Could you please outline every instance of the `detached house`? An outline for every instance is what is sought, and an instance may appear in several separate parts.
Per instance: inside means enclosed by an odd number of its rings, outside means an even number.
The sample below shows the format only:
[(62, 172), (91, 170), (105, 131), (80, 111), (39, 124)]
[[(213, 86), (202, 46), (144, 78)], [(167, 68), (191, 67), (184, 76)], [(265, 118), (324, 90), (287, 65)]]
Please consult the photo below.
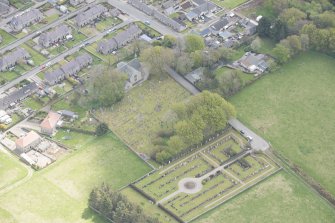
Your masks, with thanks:
[(140, 61), (136, 58), (127, 63), (125, 62), (121, 62), (117, 64), (117, 69), (122, 72), (127, 74), (128, 75), (128, 79), (125, 85), (125, 90), (128, 90), (133, 87), (139, 82), (142, 81), (145, 76), (146, 76), (143, 69), (142, 68)]
[(83, 13), (78, 14), (75, 19), (76, 24), (78, 27), (82, 27), (87, 25), (91, 23), (95, 20), (103, 15), (108, 11), (108, 9), (102, 5), (95, 5)]
[(133, 24), (131, 24), (126, 30), (119, 33), (114, 37), (108, 40), (101, 41), (98, 45), (97, 51), (105, 55), (109, 54), (118, 49), (124, 46), (138, 37), (142, 32), (142, 31), (137, 25)]
[(266, 61), (266, 56), (262, 54), (256, 54), (249, 52), (247, 52), (239, 61), (240, 66), (247, 70), (249, 72), (253, 73), (258, 72), (262, 73), (269, 67)]
[(65, 25), (61, 25), (52, 30), (48, 32), (44, 33), (41, 34), (38, 41), (39, 45), (43, 46), (43, 47), (47, 48), (68, 38), (66, 37), (72, 34), (72, 30), (69, 26)]
[(49, 135), (53, 135), (56, 130), (57, 124), (59, 120), (60, 122), (61, 116), (61, 115), (55, 112), (51, 111), (50, 111), (47, 116), (42, 122), (40, 125), (41, 131), (43, 133)]
[(0, 71), (4, 72), (5, 71), (9, 70), (10, 68), (15, 66), (20, 60), (25, 60), (31, 57), (30, 55), (25, 49), (21, 48), (17, 48), (16, 50), (7, 54), (1, 58), (0, 59)]
[(25, 136), (21, 137), (15, 141), (16, 147), (16, 148), (20, 153), (24, 153), (27, 152), (35, 147), (41, 142), (41, 138), (36, 132), (32, 131), (31, 131)]
[(18, 32), (22, 30), (24, 28), (36, 23), (40, 22), (44, 17), (42, 13), (37, 9), (33, 8), (18, 15), (14, 16), (10, 22), (9, 23), (10, 27), (14, 30), (12, 31)]

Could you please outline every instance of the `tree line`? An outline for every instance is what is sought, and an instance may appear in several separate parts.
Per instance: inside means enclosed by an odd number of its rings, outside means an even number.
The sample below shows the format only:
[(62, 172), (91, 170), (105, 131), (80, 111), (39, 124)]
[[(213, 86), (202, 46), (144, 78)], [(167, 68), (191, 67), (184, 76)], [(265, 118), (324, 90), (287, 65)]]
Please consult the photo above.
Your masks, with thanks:
[(335, 54), (335, 24), (334, 1), (322, 0), (301, 1), (299, 0), (269, 0), (272, 4), (270, 6), (275, 15), (276, 19), (266, 16), (261, 19), (257, 28), (260, 37), (266, 37), (274, 40), (277, 44), (273, 51), (273, 53), (279, 63), (285, 63), (291, 58), (299, 54), (304, 51), (311, 49), (333, 55)]
[(108, 184), (103, 183), (102, 185), (93, 189), (90, 194), (89, 199), (89, 206), (94, 209), (100, 212), (100, 214), (116, 223), (159, 223), (159, 220), (150, 216), (145, 215), (141, 207), (135, 204), (130, 202), (127, 198), (119, 192), (114, 192)]

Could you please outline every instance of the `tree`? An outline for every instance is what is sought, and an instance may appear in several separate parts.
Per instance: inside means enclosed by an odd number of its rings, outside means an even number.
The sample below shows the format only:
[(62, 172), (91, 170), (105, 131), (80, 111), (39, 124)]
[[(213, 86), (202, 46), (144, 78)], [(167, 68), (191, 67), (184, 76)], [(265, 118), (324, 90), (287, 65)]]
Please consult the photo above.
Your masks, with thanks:
[(335, 27), (335, 14), (328, 11), (325, 12), (317, 16), (313, 19), (315, 24), (318, 28), (326, 28)]
[(194, 64), (194, 61), (186, 54), (182, 54), (178, 59), (176, 62), (176, 71), (181, 74), (184, 75), (185, 75), (190, 72), (191, 72)]
[(282, 64), (287, 62), (290, 58), (290, 50), (282, 44), (278, 43), (280, 44), (277, 44), (275, 48), (273, 49), (273, 53), (275, 57), (278, 61), (278, 62)]
[(266, 17), (262, 17), (259, 22), (257, 27), (257, 31), (260, 37), (269, 37), (270, 35), (271, 20), (270, 19)]
[(107, 107), (112, 105), (118, 102), (123, 98), (125, 93), (124, 88), (127, 78), (126, 74), (120, 72), (116, 70), (109, 70), (104, 67), (99, 66), (90, 71), (91, 80), (87, 82), (88, 99), (83, 97), (81, 98), (87, 101), (83, 102), (89, 105), (89, 106), (94, 108), (101, 107)]
[(226, 96), (226, 97), (234, 95), (235, 93), (239, 91), (242, 86), (242, 81), (238, 74), (238, 71), (234, 70), (230, 70), (225, 72), (219, 78), (218, 76), (219, 88), (219, 89), (222, 95)]
[(185, 45), (186, 51), (190, 53), (199, 50), (203, 50), (205, 47), (204, 39), (200, 36), (192, 34), (190, 34), (185, 37)]
[(305, 13), (300, 10), (296, 8), (290, 8), (286, 9), (279, 15), (280, 21), (284, 21), (289, 27), (293, 27), (299, 20), (303, 20), (307, 18), (307, 17), (306, 13)]
[(165, 35), (162, 41), (161, 40), (161, 45), (164, 47), (170, 48), (174, 48), (177, 44), (177, 40), (176, 37), (175, 37), (171, 35)]
[(162, 74), (165, 73), (165, 66), (170, 66), (173, 64), (174, 60), (174, 53), (172, 49), (167, 48), (160, 46), (154, 46), (156, 47), (151, 47), (144, 50), (142, 52), (140, 56), (140, 59), (149, 66), (150, 72), (150, 74), (156, 76), (161, 77)]
[(104, 122), (102, 123), (98, 123), (100, 124), (96, 127), (96, 131), (95, 131), (97, 136), (101, 136), (105, 134), (109, 131), (109, 129), (108, 125)]
[(285, 38), (288, 34), (288, 29), (286, 23), (285, 23), (279, 19), (277, 20), (276, 20), (272, 27), (271, 32), (271, 38), (277, 42)]

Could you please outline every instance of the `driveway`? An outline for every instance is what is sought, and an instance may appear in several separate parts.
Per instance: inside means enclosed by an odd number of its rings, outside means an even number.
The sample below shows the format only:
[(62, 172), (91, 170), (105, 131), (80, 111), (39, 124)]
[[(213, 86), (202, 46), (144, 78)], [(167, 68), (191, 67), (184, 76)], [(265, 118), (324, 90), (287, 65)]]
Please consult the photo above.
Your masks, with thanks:
[(248, 128), (238, 120), (236, 119), (231, 119), (230, 121), (229, 119), (229, 124), (235, 129), (238, 131), (243, 131), (245, 136), (249, 136), (253, 138), (252, 139), (250, 143), (253, 150), (264, 151), (271, 147), (270, 146), (263, 138), (262, 138)]

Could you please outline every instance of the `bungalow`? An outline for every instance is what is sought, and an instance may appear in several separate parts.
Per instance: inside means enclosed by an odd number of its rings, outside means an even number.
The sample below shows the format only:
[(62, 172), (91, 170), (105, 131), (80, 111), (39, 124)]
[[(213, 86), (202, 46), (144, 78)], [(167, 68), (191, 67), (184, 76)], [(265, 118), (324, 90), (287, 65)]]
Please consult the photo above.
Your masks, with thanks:
[(0, 109), (4, 110), (11, 106), (11, 105), (16, 103), (31, 95), (32, 94), (37, 91), (38, 87), (35, 82), (33, 82), (19, 89), (0, 99)]
[(85, 0), (70, 0), (70, 4), (73, 6), (76, 6), (80, 4), (85, 2)]
[(205, 70), (201, 67), (194, 70), (185, 76), (186, 79), (193, 84), (195, 84), (199, 81), (203, 79), (203, 72)]
[(21, 48), (17, 48), (16, 50), (11, 52), (0, 58), (0, 71), (4, 72), (15, 66), (20, 60), (25, 60), (31, 57), (30, 55), (25, 49)]
[(43, 47), (47, 48), (66, 39), (68, 35), (71, 35), (72, 31), (72, 30), (69, 26), (65, 25), (61, 25), (48, 32), (44, 33), (41, 34), (38, 41), (39, 45), (43, 46)]
[(126, 81), (125, 88), (126, 91), (133, 87), (145, 77), (144, 69), (143, 70), (140, 61), (136, 58), (127, 63), (125, 62), (121, 62), (117, 64), (117, 69), (122, 72), (127, 74), (128, 76), (128, 80)]
[(61, 115), (55, 112), (51, 111), (50, 111), (46, 117), (42, 122), (40, 125), (41, 131), (43, 134), (52, 135), (53, 135), (56, 129), (58, 121), (60, 121), (61, 117)]
[(27, 152), (32, 149), (36, 146), (41, 142), (41, 138), (36, 132), (32, 131), (31, 130), (28, 134), (22, 137), (21, 137), (15, 141), (16, 147), (16, 148), (20, 153), (24, 153)]
[(106, 55), (111, 53), (116, 50), (122, 47), (136, 38), (142, 33), (142, 31), (137, 25), (133, 24), (131, 24), (126, 30), (119, 33), (114, 37), (108, 40), (104, 40), (99, 43), (98, 44), (97, 51), (102, 54)]
[(210, 2), (206, 2), (198, 6), (192, 10), (188, 13), (186, 14), (186, 18), (190, 21), (192, 21), (199, 18), (199, 17), (213, 12), (217, 10), (218, 8), (214, 3)]
[(92, 6), (92, 7), (83, 13), (78, 14), (75, 19), (76, 24), (78, 27), (82, 27), (87, 25), (91, 23), (95, 20), (103, 15), (108, 11), (108, 9), (102, 5), (99, 4), (99, 5)]
[(240, 19), (240, 24), (245, 28), (244, 33), (246, 35), (254, 35), (257, 31), (257, 29), (258, 23), (250, 19), (246, 18), (245, 18), (241, 20)]
[(12, 31), (18, 32), (22, 30), (24, 28), (36, 23), (40, 22), (44, 17), (43, 14), (37, 9), (33, 8), (28, 10), (13, 17), (9, 23), (10, 27), (14, 30)]
[(229, 23), (229, 22), (228, 18), (224, 17), (223, 16), (220, 20), (211, 25), (211, 30), (212, 28), (213, 34), (217, 35), (215, 34), (217, 34), (224, 29), (225, 29), (225, 28)]
[(78, 117), (78, 115), (74, 112), (67, 110), (59, 110), (61, 111), (57, 111), (57, 113), (65, 117), (72, 119), (77, 119)]
[(10, 11), (10, 7), (9, 2), (8, 0), (0, 0), (0, 15), (4, 15), (8, 13)]
[(235, 35), (235, 34), (232, 33), (226, 30), (225, 31), (219, 32), (219, 36), (225, 41), (229, 39)]
[(128, 0), (128, 3), (134, 7), (147, 14), (148, 15), (152, 16), (155, 10), (154, 10), (151, 8), (146, 4), (138, 0)]
[(247, 71), (252, 73), (257, 72), (263, 73), (268, 67), (268, 65), (266, 61), (266, 55), (261, 54), (257, 54), (249, 52), (247, 52), (239, 61), (240, 66), (247, 70)]

